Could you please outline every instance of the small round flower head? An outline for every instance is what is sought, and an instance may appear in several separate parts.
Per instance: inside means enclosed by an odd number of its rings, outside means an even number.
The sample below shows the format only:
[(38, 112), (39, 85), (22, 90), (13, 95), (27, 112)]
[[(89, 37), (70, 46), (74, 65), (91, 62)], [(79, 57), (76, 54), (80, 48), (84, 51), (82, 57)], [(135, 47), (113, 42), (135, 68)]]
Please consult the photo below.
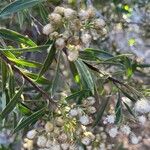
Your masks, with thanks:
[(88, 17), (88, 12), (85, 10), (81, 9), (79, 13), (78, 13), (80, 20), (87, 20), (89, 16)]
[(62, 38), (58, 38), (55, 43), (56, 48), (59, 48), (57, 49), (61, 50), (65, 47), (66, 43), (65, 45), (65, 40)]
[(51, 146), (50, 150), (61, 150), (61, 146), (57, 143), (55, 143)]
[(54, 31), (54, 27), (50, 24), (48, 24), (44, 26), (43, 29), (43, 34), (48, 35)]
[(143, 116), (139, 116), (138, 119), (138, 120), (143, 126), (145, 124), (146, 120), (147, 120), (145, 116), (141, 115)]
[(138, 144), (139, 142), (140, 138), (135, 135), (136, 134), (131, 134), (130, 139), (132, 144)]
[(92, 106), (88, 107), (88, 111), (87, 109), (88, 113), (92, 114), (96, 113), (96, 108)]
[(69, 143), (62, 143), (61, 146), (62, 150), (68, 150), (70, 145)]
[(99, 18), (97, 19), (95, 19), (94, 24), (95, 29), (100, 29), (105, 26), (105, 21), (103, 19)]
[(93, 141), (94, 141), (96, 137), (95, 136), (92, 132), (84, 132), (84, 134), (87, 138), (88, 136), (90, 140)]
[(87, 97), (88, 105), (92, 106), (93, 105), (94, 105), (96, 101), (94, 97), (90, 96), (91, 97)]
[(64, 125), (64, 121), (62, 117), (60, 117), (56, 118), (55, 122), (56, 120), (56, 125), (60, 127)]
[(33, 129), (33, 130), (28, 131), (27, 136), (28, 139), (34, 139), (36, 137), (37, 133), (37, 131)]
[(60, 25), (62, 22), (62, 18), (60, 14), (56, 13), (51, 13), (49, 16), (50, 21), (51, 21), (56, 25)]
[(24, 148), (28, 150), (33, 150), (34, 147), (33, 146), (34, 142), (33, 144), (33, 140), (31, 140), (27, 139), (26, 141), (25, 139), (25, 143), (23, 145)]
[(82, 40), (83, 44), (88, 45), (91, 43), (92, 37), (91, 35), (87, 33), (83, 33), (81, 36), (81, 42)]
[(46, 147), (49, 148), (52, 146), (53, 142), (49, 139), (46, 144)]
[[(53, 131), (53, 132), (56, 138), (57, 137), (58, 137), (60, 133), (60, 128), (59, 127), (55, 127)], [(57, 126), (58, 126), (58, 125), (57, 124)]]
[(90, 124), (90, 118), (86, 115), (84, 115), (80, 117), (79, 120), (80, 121), (82, 125), (86, 125)]
[(76, 49), (75, 51), (68, 51), (68, 58), (70, 61), (74, 61), (77, 60), (77, 59), (79, 55), (79, 53)]
[(93, 29), (90, 30), (93, 40), (98, 40), (100, 38), (100, 34), (98, 34), (97, 30)]
[(47, 133), (53, 131), (54, 127), (52, 123), (48, 121), (45, 125), (45, 129)]
[(71, 109), (69, 113), (70, 116), (73, 117), (77, 116), (78, 114), (78, 110), (76, 109)]
[(91, 141), (92, 140), (88, 137), (83, 137), (81, 140), (82, 143), (87, 146), (90, 145)]
[(57, 6), (56, 8), (55, 6), (54, 13), (57, 13), (61, 15), (64, 15), (64, 12), (65, 8), (63, 7)]
[(63, 133), (58, 136), (58, 141), (62, 143), (66, 142), (68, 137), (67, 136), (65, 133)]
[(65, 8), (64, 11), (64, 17), (67, 19), (72, 19), (76, 18), (76, 13), (73, 9), (67, 8)]
[(41, 135), (41, 136), (38, 137), (37, 141), (37, 145), (40, 147), (46, 147), (47, 139), (46, 137)]
[(140, 113), (146, 113), (150, 112), (150, 102), (149, 101), (145, 99), (142, 99), (140, 100), (135, 103), (135, 108), (134, 106), (135, 111), (139, 112)]
[(115, 121), (115, 116), (113, 115), (107, 115), (107, 116), (103, 122), (105, 124), (110, 123), (108, 124), (113, 124)]
[(117, 133), (118, 135), (118, 131), (117, 127), (112, 127), (114, 128), (111, 128), (108, 132), (111, 138), (112, 136), (112, 138), (116, 137)]
[(121, 130), (124, 134), (129, 135), (131, 132), (131, 130), (129, 126), (125, 125), (124, 124), (121, 128)]
[(93, 6), (89, 6), (89, 8), (87, 10), (88, 18), (90, 19), (95, 17), (96, 16), (96, 12), (94, 7)]

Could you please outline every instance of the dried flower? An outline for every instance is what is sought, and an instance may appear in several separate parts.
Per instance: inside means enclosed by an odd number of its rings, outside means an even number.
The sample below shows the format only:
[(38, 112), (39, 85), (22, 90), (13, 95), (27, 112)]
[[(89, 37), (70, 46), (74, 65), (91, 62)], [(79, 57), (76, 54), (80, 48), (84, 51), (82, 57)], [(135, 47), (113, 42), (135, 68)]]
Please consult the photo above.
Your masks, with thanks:
[(82, 143), (87, 146), (88, 145), (90, 145), (91, 141), (89, 137), (83, 137), (81, 140)]
[(78, 110), (76, 109), (71, 109), (69, 113), (70, 116), (74, 117), (78, 115)]
[(105, 124), (109, 123), (112, 124), (115, 122), (115, 116), (113, 115), (107, 115), (107, 116), (103, 122)]
[(69, 8), (65, 8), (64, 11), (64, 17), (67, 19), (72, 19), (76, 18), (76, 11), (74, 11), (74, 10)]
[(54, 28), (50, 23), (46, 25), (43, 27), (43, 34), (48, 35), (54, 31)]
[(53, 131), (54, 127), (52, 123), (51, 122), (47, 122), (45, 125), (45, 128), (46, 132), (49, 132)]
[(54, 13), (57, 13), (61, 15), (64, 15), (64, 12), (65, 8), (63, 7), (57, 6), (56, 8), (55, 6)]
[(57, 48), (61, 50), (65, 47), (66, 43), (65, 45), (65, 40), (62, 38), (58, 38), (55, 43), (56, 47)]
[(56, 25), (60, 25), (62, 22), (62, 18), (60, 14), (56, 13), (51, 13), (49, 16), (50, 21), (51, 21)]

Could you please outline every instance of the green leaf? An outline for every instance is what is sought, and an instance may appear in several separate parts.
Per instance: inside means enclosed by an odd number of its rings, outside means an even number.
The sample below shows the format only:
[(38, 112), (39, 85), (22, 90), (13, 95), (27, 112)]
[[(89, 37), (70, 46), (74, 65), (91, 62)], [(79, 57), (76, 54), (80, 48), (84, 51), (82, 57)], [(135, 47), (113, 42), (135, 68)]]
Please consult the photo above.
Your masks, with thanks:
[(31, 115), (31, 111), (27, 106), (22, 103), (19, 103), (18, 106), (19, 111), (23, 114), (26, 115)]
[(17, 126), (14, 130), (14, 134), (15, 133), (26, 127), (36, 121), (45, 114), (45, 108), (43, 108), (38, 111), (34, 113), (25, 119), (22, 120)]
[(8, 83), (9, 87), (9, 92), (10, 100), (12, 98), (15, 92), (15, 80), (13, 71), (10, 65), (9, 67), (9, 85)]
[(126, 92), (121, 89), (120, 89), (123, 94), (132, 101), (134, 102), (138, 101), (133, 97), (131, 96)]
[(56, 70), (53, 81), (52, 82), (51, 91), (50, 89), (51, 97), (53, 97), (57, 89), (59, 82), (59, 78), (60, 70), (59, 65), (60, 67), (60, 56), (61, 56), (59, 51), (57, 62)]
[(97, 50), (90, 48), (85, 49), (84, 51), (80, 51), (79, 56), (81, 59), (86, 60), (94, 61), (99, 60), (106, 60), (114, 57), (114, 56), (106, 51), (101, 50)]
[(78, 97), (79, 98), (82, 98), (86, 95), (90, 93), (90, 91), (88, 90), (83, 90), (76, 92), (65, 98), (66, 101), (70, 101), (71, 100), (76, 101)]
[[(51, 82), (49, 80), (44, 77), (40, 77), (39, 79), (37, 74), (31, 73), (31, 72), (24, 71), (22, 70), (22, 71), (27, 76), (31, 78), (35, 82), (37, 82), (38, 84), (51, 84)], [(38, 78), (38, 79), (37, 78)]]
[(49, 52), (47, 57), (44, 62), (43, 66), (40, 71), (38, 78), (42, 76), (48, 69), (53, 61), (56, 51), (55, 45), (56, 44), (52, 43), (49, 48)]
[(118, 98), (115, 108), (115, 112), (116, 116), (115, 123), (117, 124), (121, 122), (122, 118), (122, 109), (121, 102), (120, 93), (118, 94)]
[(131, 109), (128, 105), (127, 103), (123, 102), (129, 113), (134, 117), (136, 117), (132, 110)]
[(37, 46), (32, 40), (27, 37), (24, 36), (19, 33), (12, 30), (1, 28), (0, 31), (0, 37), (5, 39), (13, 41), (18, 42), (21, 44), (22, 43), (26, 45), (34, 47)]
[(91, 91), (94, 95), (94, 82), (91, 74), (87, 66), (80, 60), (76, 60), (75, 63), (77, 69), (83, 83), (84, 84), (87, 86), (86, 89), (92, 90)]
[(18, 102), (19, 99), (22, 93), (23, 89), (23, 84), (19, 90), (10, 101), (6, 106), (3, 111), (2, 111), (0, 115), (2, 119), (6, 117), (7, 115), (8, 117), (8, 115), (15, 107)]
[(109, 101), (109, 98), (105, 99), (107, 100), (103, 100), (101, 105), (97, 113), (97, 115), (94, 123), (93, 126), (94, 127), (98, 124), (102, 117), (106, 108)]
[(5, 62), (1, 61), (1, 66), (2, 80), (2, 90), (4, 91), (6, 87), (7, 77), (7, 66)]
[(24, 9), (26, 9), (34, 6), (39, 3), (45, 1), (43, 0), (17, 0), (9, 4), (3, 9), (2, 9), (0, 13), (0, 17), (2, 17), (10, 15), (13, 13), (20, 11)]
[(12, 49), (14, 48), (10, 49), (9, 48), (7, 49), (1, 49), (0, 47), (0, 51), (9, 51), (14, 53), (18, 53), (23, 52), (21, 53), (28, 52), (34, 52), (43, 51), (44, 48), (45, 50), (50, 46), (48, 45), (41, 45), (43, 46), (38, 46), (23, 48), (18, 48)]

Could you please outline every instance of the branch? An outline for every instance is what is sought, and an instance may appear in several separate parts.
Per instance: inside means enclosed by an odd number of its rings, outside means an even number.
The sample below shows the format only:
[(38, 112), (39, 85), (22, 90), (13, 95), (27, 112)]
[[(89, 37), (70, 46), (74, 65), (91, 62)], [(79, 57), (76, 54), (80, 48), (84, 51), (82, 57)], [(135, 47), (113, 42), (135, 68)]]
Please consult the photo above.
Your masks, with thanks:
[(20, 75), (27, 81), (38, 91), (43, 95), (43, 99), (44, 97), (47, 101), (48, 99), (51, 104), (57, 104), (53, 101), (52, 100), (46, 92), (44, 91), (38, 86), (27, 76), (22, 72), (21, 73), (20, 69), (18, 69), (15, 65), (15, 63), (11, 62), (1, 51), (0, 54), (0, 58), (12, 67), (13, 71), (14, 71)]

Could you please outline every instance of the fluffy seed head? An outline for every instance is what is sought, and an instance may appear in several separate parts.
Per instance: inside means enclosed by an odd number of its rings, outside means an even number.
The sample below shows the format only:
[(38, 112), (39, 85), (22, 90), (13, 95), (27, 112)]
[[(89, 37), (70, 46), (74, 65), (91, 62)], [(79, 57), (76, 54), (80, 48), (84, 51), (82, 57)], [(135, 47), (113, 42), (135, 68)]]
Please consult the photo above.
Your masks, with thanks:
[(50, 21), (51, 21), (56, 25), (60, 25), (62, 22), (62, 18), (60, 14), (56, 13), (51, 13), (49, 16)]
[(40, 147), (46, 147), (47, 140), (45, 136), (42, 135), (38, 137), (37, 141), (37, 145)]
[(79, 120), (80, 121), (82, 125), (86, 125), (90, 124), (90, 118), (86, 115), (84, 115), (80, 117)]
[(67, 19), (71, 19), (76, 18), (76, 13), (73, 9), (67, 8), (65, 8), (64, 11), (64, 17)]
[(81, 140), (82, 143), (87, 146), (90, 145), (91, 141), (89, 137), (83, 137)]
[(37, 134), (37, 131), (33, 129), (33, 130), (28, 131), (27, 136), (28, 139), (34, 139)]
[(65, 47), (65, 40), (62, 38), (58, 38), (55, 43), (56, 47), (57, 48), (61, 50)]
[(117, 133), (118, 135), (118, 131), (117, 127), (112, 127), (114, 128), (111, 128), (108, 132), (111, 138), (112, 136), (112, 138), (116, 137)]
[(58, 6), (56, 8), (55, 6), (54, 13), (59, 13), (57, 14), (63, 15), (64, 13), (64, 9), (66, 8)]

